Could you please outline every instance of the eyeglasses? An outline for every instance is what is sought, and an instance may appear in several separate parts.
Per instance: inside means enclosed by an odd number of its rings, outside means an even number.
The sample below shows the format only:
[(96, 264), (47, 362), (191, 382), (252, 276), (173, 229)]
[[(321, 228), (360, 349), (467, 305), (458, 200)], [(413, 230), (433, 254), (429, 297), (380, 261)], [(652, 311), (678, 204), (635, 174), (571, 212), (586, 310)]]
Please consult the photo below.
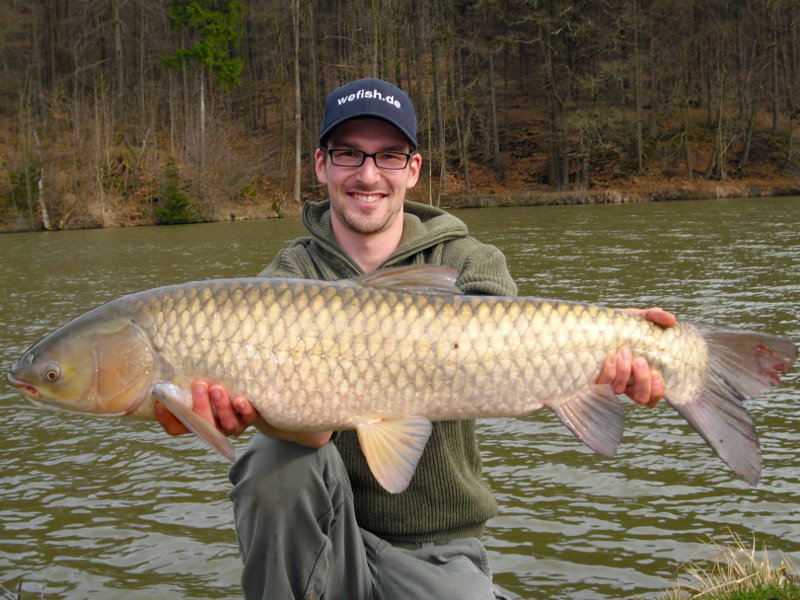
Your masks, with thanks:
[(389, 151), (383, 151), (372, 153), (367, 153), (359, 150), (351, 149), (324, 149), (330, 157), (333, 165), (344, 167), (361, 167), (367, 158), (372, 158), (375, 164), (378, 168), (392, 170), (400, 170), (406, 167), (412, 154), (408, 153)]

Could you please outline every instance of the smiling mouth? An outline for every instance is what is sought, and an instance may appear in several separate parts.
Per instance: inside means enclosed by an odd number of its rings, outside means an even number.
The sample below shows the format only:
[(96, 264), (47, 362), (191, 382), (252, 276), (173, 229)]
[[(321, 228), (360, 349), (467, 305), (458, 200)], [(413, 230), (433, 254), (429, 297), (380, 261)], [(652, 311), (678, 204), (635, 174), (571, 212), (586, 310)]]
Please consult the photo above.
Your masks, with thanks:
[(384, 196), (381, 194), (365, 194), (357, 192), (352, 192), (351, 194), (353, 198), (354, 198), (360, 202), (368, 204), (372, 204), (376, 202)]

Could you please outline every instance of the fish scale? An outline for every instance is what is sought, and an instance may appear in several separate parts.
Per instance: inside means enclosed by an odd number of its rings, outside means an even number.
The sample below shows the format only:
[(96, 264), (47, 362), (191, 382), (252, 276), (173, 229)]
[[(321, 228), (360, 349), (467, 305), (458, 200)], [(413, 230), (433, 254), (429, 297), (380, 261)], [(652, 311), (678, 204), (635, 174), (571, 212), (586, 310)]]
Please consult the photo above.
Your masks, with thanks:
[[(430, 421), (528, 415), (547, 406), (575, 435), (599, 453), (612, 456), (622, 437), (623, 413), (610, 386), (595, 383), (605, 357), (626, 345), (663, 374), (667, 401), (681, 413), (737, 475), (754, 484), (762, 467), (755, 429), (741, 402), (773, 386), (798, 355), (793, 343), (766, 334), (702, 327), (683, 322), (667, 330), (624, 312), (592, 305), (524, 297), (463, 296), (455, 286), (455, 273), (441, 267), (409, 267), (337, 282), (284, 279), (237, 279), (185, 283), (137, 293), (107, 303), (69, 323), (29, 349), (12, 368), (7, 379), (36, 402), (73, 410), (152, 418), (154, 400), (159, 399), (190, 428), (227, 456), (233, 456), (230, 442), (191, 411), (190, 385), (197, 377), (224, 384), (231, 394), (245, 394), (266, 422), (281, 429), (299, 431), (357, 430), (369, 466), (384, 488), (396, 493), (407, 486), (430, 433)], [(53, 382), (43, 380), (48, 368), (59, 377)], [(101, 387), (111, 399), (99, 397)]]
[[(267, 287), (264, 282), (243, 280), (239, 282), (210, 284), (207, 290), (177, 289), (166, 299), (155, 293), (145, 301), (160, 318), (139, 323), (160, 346), (176, 356), (187, 376), (209, 375), (239, 392), (247, 392), (263, 414), (269, 415), (274, 423), (290, 429), (344, 428), (355, 426), (363, 414), (404, 409), (436, 420), (477, 417), (489, 409), (507, 416), (527, 414), (543, 406), (569, 400), (577, 386), (588, 385), (606, 355), (622, 345), (629, 345), (662, 369), (676, 391), (687, 385), (686, 378), (697, 373), (668, 367), (678, 359), (675, 352), (649, 356), (647, 345), (638, 341), (652, 328), (641, 320), (616, 311), (590, 311), (582, 304), (511, 298), (492, 299), (419, 294), (338, 285), (338, 302), (308, 312), (309, 298), (319, 294), (319, 286), (297, 283)], [(267, 399), (279, 392), (293, 396), (308, 409), (291, 420), (282, 417)], [(347, 414), (335, 415), (325, 411), (325, 399), (335, 396), (346, 406)], [(189, 315), (189, 299), (182, 295), (207, 297), (202, 311)], [(248, 314), (264, 312), (266, 317), (258, 326), (244, 327)], [(698, 335), (692, 344), (684, 341), (682, 350), (704, 347)], [(384, 399), (386, 378), (395, 382), (391, 398)], [(397, 332), (398, 343), (388, 345), (389, 325)], [(666, 334), (686, 341), (690, 334), (673, 330)], [(240, 355), (247, 346), (258, 350), (242, 362)], [(592, 319), (596, 326), (582, 329), (581, 319)], [(425, 396), (414, 393), (417, 389), (427, 389)]]

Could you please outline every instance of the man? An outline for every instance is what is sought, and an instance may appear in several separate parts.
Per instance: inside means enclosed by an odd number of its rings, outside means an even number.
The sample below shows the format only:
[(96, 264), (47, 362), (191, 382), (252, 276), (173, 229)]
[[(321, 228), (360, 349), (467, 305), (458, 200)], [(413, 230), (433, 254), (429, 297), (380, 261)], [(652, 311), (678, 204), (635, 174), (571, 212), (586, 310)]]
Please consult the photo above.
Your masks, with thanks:
[[(437, 422), (408, 489), (400, 494), (387, 494), (371, 476), (354, 432), (281, 432), (258, 418), (257, 426), (264, 435), (256, 434), (230, 473), (237, 533), (244, 562), (242, 584), (246, 598), (390, 598), (485, 599), (504, 597), (492, 584), (485, 552), (478, 539), (486, 521), (496, 513), (494, 496), (482, 480), (474, 421)], [(463, 222), (438, 209), (405, 201), (405, 193), (418, 182), (422, 160), (417, 150), (416, 119), (411, 101), (404, 92), (379, 78), (353, 81), (333, 91), (326, 103), (315, 163), (317, 179), (328, 187), (329, 201), (305, 204), (302, 218), (310, 234), (281, 251), (261, 275), (331, 280), (351, 277), (389, 267), (419, 264), (445, 265), (458, 270), (457, 285), (467, 294), (517, 295), (501, 251), (470, 238)], [(598, 380), (641, 403), (653, 404), (663, 396), (663, 380), (625, 348), (607, 358)], [(194, 409), (228, 435), (237, 435), (257, 419), (253, 408), (242, 396), (230, 400), (225, 389), (199, 380), (193, 388)], [(674, 316), (657, 308), (638, 313), (666, 327), (674, 324)], [(185, 429), (160, 406), (158, 418), (170, 434), (184, 433)]]

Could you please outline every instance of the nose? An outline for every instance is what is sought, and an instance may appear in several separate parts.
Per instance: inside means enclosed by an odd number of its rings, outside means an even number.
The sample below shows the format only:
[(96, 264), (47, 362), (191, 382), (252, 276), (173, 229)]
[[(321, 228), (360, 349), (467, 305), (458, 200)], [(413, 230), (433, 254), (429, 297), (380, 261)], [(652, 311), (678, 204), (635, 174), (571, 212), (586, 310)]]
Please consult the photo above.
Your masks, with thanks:
[(381, 170), (377, 165), (374, 157), (370, 156), (371, 157), (366, 157), (361, 166), (356, 169), (356, 177), (361, 181), (367, 183), (373, 183), (379, 180), (381, 176)]

